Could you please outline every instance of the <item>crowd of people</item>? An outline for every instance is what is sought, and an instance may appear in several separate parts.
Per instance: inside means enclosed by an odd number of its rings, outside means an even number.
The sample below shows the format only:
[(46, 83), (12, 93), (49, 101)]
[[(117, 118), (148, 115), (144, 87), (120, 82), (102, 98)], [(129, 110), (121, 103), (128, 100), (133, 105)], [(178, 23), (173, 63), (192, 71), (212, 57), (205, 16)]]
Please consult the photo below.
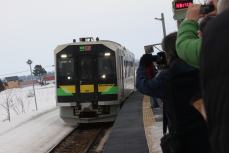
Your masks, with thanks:
[(153, 62), (157, 61), (153, 55), (148, 53), (141, 57), (137, 73), (136, 87), (143, 94), (162, 99), (163, 103), (163, 131), (164, 135), (161, 140), (161, 146), (163, 153), (229, 153), (229, 94), (226, 92), (229, 91), (229, 69), (226, 67), (229, 66), (229, 43), (227, 39), (229, 35), (229, 0), (213, 0), (208, 3), (213, 4), (215, 9), (206, 15), (200, 12), (201, 4), (194, 4), (188, 7), (185, 20), (179, 25), (178, 32), (171, 33), (164, 38), (162, 42), (162, 48), (166, 55), (166, 59), (167, 69), (159, 70), (156, 74), (149, 70)]

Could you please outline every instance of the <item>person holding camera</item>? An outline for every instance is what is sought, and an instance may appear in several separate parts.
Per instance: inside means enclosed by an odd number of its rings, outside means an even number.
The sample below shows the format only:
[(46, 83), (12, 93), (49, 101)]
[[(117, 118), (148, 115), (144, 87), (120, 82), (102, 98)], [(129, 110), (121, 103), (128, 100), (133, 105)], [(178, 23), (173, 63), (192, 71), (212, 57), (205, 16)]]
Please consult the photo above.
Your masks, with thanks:
[[(229, 125), (228, 126), (229, 120), (228, 89), (229, 84), (228, 77), (228, 51), (229, 47), (227, 38), (229, 34), (228, 32), (229, 30), (228, 20), (229, 16), (229, 0), (213, 0), (216, 10), (217, 14), (215, 18), (208, 24), (201, 40), (196, 40), (195, 31), (195, 27), (197, 27), (196, 21), (199, 17), (200, 6), (194, 6), (189, 8), (186, 16), (187, 20), (182, 23), (179, 32), (177, 42), (177, 52), (180, 57), (181, 58), (188, 63), (197, 67), (201, 66), (200, 67), (201, 76), (202, 92), (204, 103), (206, 107), (207, 119), (211, 148), (213, 153), (229, 153), (229, 147), (228, 143), (229, 135), (228, 131)], [(194, 44), (198, 44), (197, 47), (193, 48)]]
[(198, 20), (203, 17), (212, 16), (216, 16), (220, 14), (229, 7), (228, 0), (209, 0), (209, 4), (205, 5), (195, 4), (189, 6), (188, 10), (187, 10), (185, 19), (181, 24), (178, 30), (178, 34), (176, 44), (176, 48), (178, 56), (183, 60), (192, 66), (198, 68), (200, 67), (200, 57), (202, 40), (203, 39), (198, 36), (198, 28), (199, 30)]
[(178, 58), (175, 47), (175, 44), (177, 33), (175, 32), (168, 35), (163, 39), (162, 43), (162, 47), (166, 55), (167, 67), (167, 69), (161, 71), (158, 75), (151, 79), (148, 79), (145, 73), (146, 67), (151, 63), (155, 61), (158, 63), (162, 64), (161, 60), (162, 61), (166, 61), (161, 57), (166, 57), (164, 56), (154, 56), (151, 54), (146, 54), (141, 57), (139, 67), (137, 71), (136, 84), (136, 88), (143, 94), (156, 97), (161, 98), (163, 102), (164, 120), (168, 125), (163, 128), (165, 129), (168, 127), (169, 132), (170, 133), (166, 134), (166, 130), (163, 130), (164, 135), (161, 141), (161, 146), (164, 153), (170, 152), (172, 151), (176, 153), (209, 153), (209, 148), (207, 128), (206, 124), (203, 118), (199, 112), (193, 107), (191, 103), (197, 99), (199, 99), (200, 92), (199, 83), (199, 71), (196, 69), (190, 66)]
[(202, 39), (198, 34), (199, 27), (198, 20), (203, 17), (210, 16), (215, 16), (216, 14), (216, 0), (214, 0), (214, 1), (207, 5), (194, 4), (190, 6), (189, 7), (186, 13), (186, 15), (185, 20), (181, 23), (179, 28), (178, 30), (178, 34), (176, 42), (176, 48), (178, 56), (186, 62), (192, 66), (196, 68), (199, 68), (200, 53), (201, 49)]

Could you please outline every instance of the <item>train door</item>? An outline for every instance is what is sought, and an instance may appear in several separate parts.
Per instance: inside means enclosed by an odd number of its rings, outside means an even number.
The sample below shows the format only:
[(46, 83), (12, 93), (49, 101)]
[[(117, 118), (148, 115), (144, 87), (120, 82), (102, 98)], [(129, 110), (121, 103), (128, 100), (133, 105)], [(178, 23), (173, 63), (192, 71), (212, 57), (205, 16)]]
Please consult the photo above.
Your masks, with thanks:
[[(80, 46), (80, 50), (78, 51), (77, 62), (78, 68), (77, 76), (78, 74), (78, 79), (76, 83), (76, 85), (78, 88), (79, 98), (80, 102), (96, 102), (98, 101), (98, 97), (96, 97), (97, 90), (97, 83), (96, 85), (97, 80), (96, 73), (97, 69), (96, 64), (97, 66), (96, 60), (95, 53), (90, 50), (90, 46), (85, 46), (81, 47)], [(82, 48), (84, 47), (84, 51)], [(86, 48), (87, 47), (89, 48)]]
[(121, 90), (121, 97), (124, 98), (124, 72), (123, 74), (124, 71), (123, 66), (124, 68), (124, 64), (122, 63), (124, 63), (123, 56), (120, 56), (120, 61), (119, 62), (121, 63), (120, 68), (120, 80), (121, 86), (120, 84)]

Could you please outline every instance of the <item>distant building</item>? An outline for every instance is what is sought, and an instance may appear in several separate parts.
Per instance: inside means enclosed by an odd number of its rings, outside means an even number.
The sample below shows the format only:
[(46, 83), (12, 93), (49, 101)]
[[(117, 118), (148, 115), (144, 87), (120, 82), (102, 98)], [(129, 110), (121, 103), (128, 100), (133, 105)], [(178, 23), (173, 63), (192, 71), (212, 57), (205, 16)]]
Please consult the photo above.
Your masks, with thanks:
[(43, 77), (43, 79), (45, 82), (46, 83), (51, 83), (55, 82), (55, 76), (53, 75), (47, 75)]
[(7, 77), (5, 78), (6, 84), (5, 88), (7, 89), (20, 88), (20, 81), (18, 76), (10, 76), (12, 77)]
[(54, 84), (55, 82), (55, 78), (54, 74), (47, 74), (42, 77), (42, 82), (39, 83), (41, 86), (50, 84)]
[(38, 81), (36, 80), (25, 80), (21, 82), (20, 83), (20, 87), (23, 87), (21, 88), (31, 86), (34, 84), (38, 84)]

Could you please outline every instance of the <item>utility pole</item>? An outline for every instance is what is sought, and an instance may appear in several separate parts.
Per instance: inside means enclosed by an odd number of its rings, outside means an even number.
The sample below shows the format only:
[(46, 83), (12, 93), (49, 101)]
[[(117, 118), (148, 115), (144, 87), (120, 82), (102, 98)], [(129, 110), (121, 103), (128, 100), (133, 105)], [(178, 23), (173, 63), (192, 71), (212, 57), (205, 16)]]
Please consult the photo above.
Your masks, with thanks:
[(166, 29), (165, 24), (164, 13), (161, 13), (161, 18), (156, 18), (154, 19), (158, 20), (162, 22), (163, 35), (165, 38), (166, 34)]
[(38, 110), (36, 98), (35, 88), (34, 85), (34, 81), (32, 72), (31, 63), (32, 65), (32, 60), (28, 59), (27, 64), (29, 65), (32, 79), (33, 90), (34, 94), (34, 98), (35, 102), (36, 110)]

